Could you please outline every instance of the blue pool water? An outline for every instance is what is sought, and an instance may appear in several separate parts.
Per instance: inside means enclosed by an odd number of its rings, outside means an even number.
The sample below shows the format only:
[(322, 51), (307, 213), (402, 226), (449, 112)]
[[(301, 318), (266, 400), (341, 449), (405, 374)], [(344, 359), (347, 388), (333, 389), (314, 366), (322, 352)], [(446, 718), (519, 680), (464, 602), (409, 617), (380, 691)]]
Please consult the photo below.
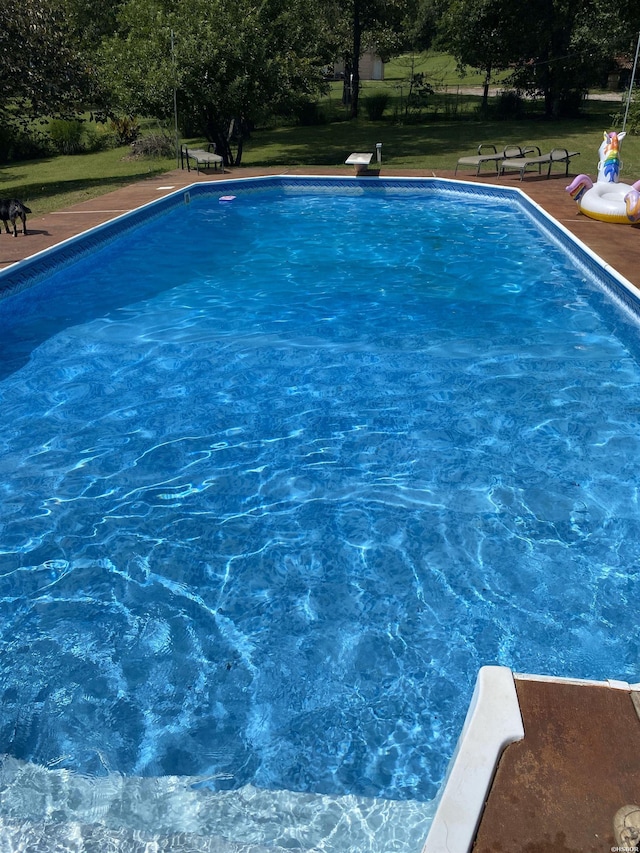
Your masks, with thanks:
[(639, 457), (640, 453), (640, 352), (637, 322), (540, 230), (518, 205), (504, 200), (390, 190), (374, 194), (239, 192), (232, 204), (198, 196), (0, 304), (0, 753), (89, 775), (205, 775), (208, 788), (256, 787), (429, 801), (437, 791), (460, 729), (479, 666), (496, 662), (518, 671), (636, 681), (640, 671), (635, 606), (640, 597)]

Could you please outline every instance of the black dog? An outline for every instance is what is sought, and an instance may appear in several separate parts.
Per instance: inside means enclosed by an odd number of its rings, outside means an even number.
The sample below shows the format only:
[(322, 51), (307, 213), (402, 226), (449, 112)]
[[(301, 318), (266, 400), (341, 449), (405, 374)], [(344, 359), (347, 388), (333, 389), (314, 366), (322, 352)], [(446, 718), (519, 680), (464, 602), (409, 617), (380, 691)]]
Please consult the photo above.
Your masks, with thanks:
[(20, 201), (16, 199), (0, 199), (0, 219), (4, 222), (5, 230), (7, 234), (11, 233), (8, 226), (9, 220), (13, 227), (13, 235), (17, 238), (17, 229), (16, 220), (20, 219), (22, 222), (22, 230), (24, 235), (27, 235), (26, 224), (26, 214), (33, 212)]

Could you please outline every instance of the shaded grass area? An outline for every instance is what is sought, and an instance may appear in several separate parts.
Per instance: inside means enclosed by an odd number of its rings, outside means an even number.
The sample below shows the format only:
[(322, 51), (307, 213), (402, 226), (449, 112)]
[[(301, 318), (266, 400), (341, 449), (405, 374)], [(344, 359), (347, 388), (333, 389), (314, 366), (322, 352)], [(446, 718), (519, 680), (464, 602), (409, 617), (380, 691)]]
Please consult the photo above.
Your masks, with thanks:
[(98, 196), (126, 185), (175, 168), (176, 159), (128, 159), (129, 147), (85, 154), (53, 156), (36, 160), (13, 163), (0, 167), (0, 197), (16, 197), (24, 200), (35, 214), (41, 215)]
[[(419, 111), (407, 109), (407, 100), (409, 93), (409, 83), (404, 80), (395, 82), (387, 81), (362, 81), (360, 96), (360, 114), (365, 119), (367, 115), (367, 100), (372, 96), (383, 94), (389, 99), (384, 116), (385, 121), (399, 123), (422, 123), (438, 120), (454, 119), (461, 120), (477, 120), (481, 101), (478, 94), (465, 93), (460, 86), (439, 89), (429, 96), (425, 104)], [(341, 102), (342, 83), (332, 83), (329, 96), (320, 101), (320, 111), (332, 121), (339, 122), (346, 119), (346, 111)]]
[[(353, 151), (371, 151), (377, 142), (383, 142), (383, 166), (424, 170), (454, 169), (458, 157), (474, 153), (480, 143), (493, 142), (499, 149), (507, 144), (538, 145), (544, 153), (554, 147), (563, 147), (582, 153), (573, 163), (572, 168), (595, 175), (603, 129), (610, 127), (610, 114), (616, 107), (609, 102), (590, 102), (588, 114), (580, 118), (562, 121), (549, 121), (539, 118), (510, 121), (482, 120), (468, 121), (450, 120), (423, 121), (419, 123), (398, 124), (391, 121), (369, 122), (362, 118), (352, 123), (346, 121), (311, 127), (283, 127), (258, 131), (244, 148), (243, 163), (248, 166), (292, 166), (317, 165), (343, 167), (345, 158)], [(640, 178), (640, 136), (627, 136), (622, 146), (624, 177)]]

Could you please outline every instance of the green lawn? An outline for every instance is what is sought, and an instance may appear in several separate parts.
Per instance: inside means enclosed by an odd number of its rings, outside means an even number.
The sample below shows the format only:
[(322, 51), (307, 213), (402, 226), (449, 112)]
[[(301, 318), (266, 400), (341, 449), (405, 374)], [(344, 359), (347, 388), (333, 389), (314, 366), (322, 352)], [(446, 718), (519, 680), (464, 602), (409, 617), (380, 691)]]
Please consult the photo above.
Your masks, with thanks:
[[(424, 73), (431, 84), (437, 87), (476, 86), (482, 86), (484, 82), (484, 74), (480, 73), (473, 69), (467, 69), (462, 73), (458, 70), (455, 59), (450, 55), (434, 51), (430, 51), (416, 55), (407, 55), (396, 58), (385, 64), (384, 76), (386, 81), (395, 82), (407, 78), (413, 69), (413, 73)], [(492, 85), (496, 85), (507, 76), (509, 72), (500, 72), (492, 79)]]
[(41, 159), (0, 165), (0, 196), (5, 197), (14, 196), (24, 200), (34, 213), (41, 215), (105, 193), (154, 174), (165, 172), (176, 167), (176, 159), (128, 159), (129, 147), (125, 147), (98, 152), (73, 155), (62, 155)]
[[(581, 152), (582, 156), (574, 161), (574, 168), (596, 176), (598, 151), (604, 129), (611, 129), (610, 115), (617, 105), (604, 102), (589, 102), (587, 115), (579, 119), (560, 121), (547, 121), (541, 118), (517, 121), (428, 119), (420, 123), (398, 124), (389, 119), (374, 123), (360, 117), (355, 123), (345, 121), (311, 127), (280, 127), (256, 132), (245, 147), (243, 162), (246, 166), (342, 165), (346, 156), (355, 150), (372, 150), (376, 142), (383, 142), (383, 166), (425, 170), (434, 169), (453, 169), (459, 156), (474, 153), (480, 142), (491, 142), (501, 147), (507, 144), (537, 145), (544, 151), (557, 146)], [(640, 180), (640, 136), (627, 136), (621, 146), (625, 179)]]
[[(526, 120), (497, 121), (478, 118), (479, 97), (448, 95), (448, 108), (434, 111), (433, 106), (421, 116), (401, 121), (400, 96), (389, 77), (387, 83), (396, 99), (380, 122), (368, 122), (364, 109), (358, 121), (348, 121), (340, 101), (340, 84), (334, 84), (331, 95), (321, 105), (335, 120), (314, 126), (281, 126), (256, 130), (244, 147), (243, 166), (333, 166), (349, 175), (353, 171), (344, 165), (345, 156), (355, 150), (372, 150), (376, 142), (383, 142), (383, 168), (413, 168), (428, 174), (430, 170), (453, 169), (458, 157), (475, 152), (479, 143), (538, 145), (543, 151), (558, 146), (580, 151), (582, 156), (572, 162), (573, 169), (596, 177), (598, 150), (603, 130), (612, 128), (611, 114), (621, 107), (611, 102), (589, 101), (581, 118), (568, 121), (547, 121), (534, 114)], [(130, 159), (128, 147), (94, 153), (51, 157), (38, 160), (0, 165), (0, 197), (21, 197), (39, 215), (93, 197), (119, 187), (175, 168), (175, 159)], [(628, 136), (622, 144), (623, 178), (629, 183), (640, 179), (640, 136)], [(365, 86), (363, 97), (379, 83)], [(459, 117), (466, 110), (467, 118)], [(442, 61), (437, 56), (430, 61)], [(395, 73), (393, 63), (389, 72)]]

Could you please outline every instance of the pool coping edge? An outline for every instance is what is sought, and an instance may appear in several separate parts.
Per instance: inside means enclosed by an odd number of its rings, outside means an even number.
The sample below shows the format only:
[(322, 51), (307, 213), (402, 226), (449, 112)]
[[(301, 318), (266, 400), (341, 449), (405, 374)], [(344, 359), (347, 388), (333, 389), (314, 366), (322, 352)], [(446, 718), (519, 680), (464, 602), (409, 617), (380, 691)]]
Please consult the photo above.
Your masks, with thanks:
[(482, 666), (478, 673), (474, 691), (458, 741), (436, 801), (436, 809), (422, 853), (461, 853), (470, 850), (497, 765), (499, 757), (506, 746), (524, 738), (524, 729), (512, 671), (506, 666)]

